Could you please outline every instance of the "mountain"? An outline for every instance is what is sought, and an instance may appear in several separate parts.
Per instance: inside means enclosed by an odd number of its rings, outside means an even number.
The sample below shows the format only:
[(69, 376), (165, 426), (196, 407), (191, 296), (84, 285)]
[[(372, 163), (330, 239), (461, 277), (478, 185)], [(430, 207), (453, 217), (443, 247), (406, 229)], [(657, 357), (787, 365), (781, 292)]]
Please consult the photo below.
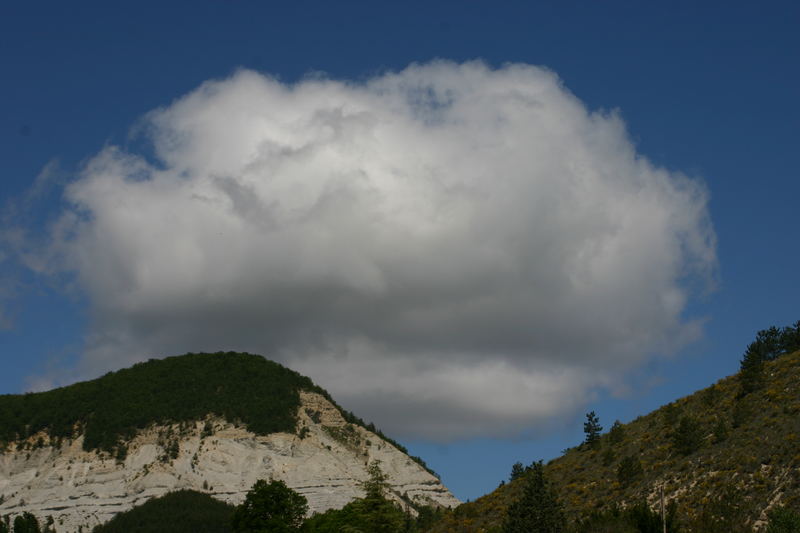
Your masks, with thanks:
[(409, 457), (404, 448), (340, 407), (310, 379), (257, 355), (234, 353), (192, 354), (147, 361), (97, 379), (42, 393), (0, 396), (0, 516), (32, 512), (43, 524), (51, 518), (58, 533), (86, 530), (153, 498), (181, 489), (199, 491), (227, 503), (238, 504), (257, 479), (279, 479), (307, 498), (311, 513), (341, 507), (363, 494), (359, 484), (368, 478), (367, 465), (376, 460), (386, 474), (394, 501), (450, 507), (459, 503), (420, 459)]
[[(800, 509), (800, 350), (762, 361), (758, 388), (744, 394), (742, 374), (726, 378), (707, 388), (673, 402), (627, 424), (617, 424), (600, 438), (596, 446), (578, 445), (546, 464), (544, 470), (562, 504), (575, 532), (624, 531), (618, 526), (588, 526), (593, 514), (596, 522), (610, 521), (624, 509), (645, 502), (644, 513), (660, 511), (662, 487), (665, 505), (672, 513), (682, 532), (709, 533), (729, 533), (764, 530), (770, 510), (785, 507), (796, 512)], [(517, 467), (517, 479), (503, 484), (490, 494), (456, 508), (437, 523), (431, 532), (499, 532), (510, 503), (520, 498), (530, 470)], [(581, 519), (587, 524), (582, 527), (575, 527)]]

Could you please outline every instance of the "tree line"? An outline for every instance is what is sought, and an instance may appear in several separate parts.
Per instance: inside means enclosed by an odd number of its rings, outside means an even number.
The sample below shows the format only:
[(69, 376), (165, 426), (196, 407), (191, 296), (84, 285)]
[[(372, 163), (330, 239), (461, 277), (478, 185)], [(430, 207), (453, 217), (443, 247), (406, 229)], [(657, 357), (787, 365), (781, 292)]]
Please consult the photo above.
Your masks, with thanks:
[(740, 386), (740, 398), (760, 388), (764, 380), (764, 363), (794, 352), (800, 350), (800, 320), (793, 325), (780, 328), (773, 326), (757, 332), (755, 340), (749, 344), (741, 360), (739, 376)]
[[(253, 485), (240, 505), (234, 506), (215, 499), (210, 495), (190, 490), (172, 492), (117, 515), (108, 522), (95, 527), (91, 533), (290, 533), (294, 532), (311, 533), (423, 533), (439, 518), (440, 510), (431, 507), (418, 505), (406, 498), (403, 507), (387, 498), (389, 488), (388, 479), (377, 460), (368, 465), (369, 478), (360, 485), (365, 496), (352, 501), (341, 509), (331, 509), (323, 513), (317, 513), (307, 518), (308, 504), (306, 498), (279, 480), (259, 480)], [(11, 517), (0, 518), (0, 533), (52, 533), (54, 525), (51, 517), (42, 526), (32, 513), (22, 513), (11, 521)]]

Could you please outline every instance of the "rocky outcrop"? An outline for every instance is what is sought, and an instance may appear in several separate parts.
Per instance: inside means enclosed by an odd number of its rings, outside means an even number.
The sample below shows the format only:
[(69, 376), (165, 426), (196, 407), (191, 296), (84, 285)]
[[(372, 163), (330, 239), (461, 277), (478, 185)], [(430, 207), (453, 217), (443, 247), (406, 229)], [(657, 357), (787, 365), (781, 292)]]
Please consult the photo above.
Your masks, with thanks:
[(451, 507), (460, 503), (434, 476), (392, 445), (365, 428), (347, 423), (337, 408), (319, 394), (302, 391), (297, 434), (277, 433), (265, 436), (255, 435), (239, 425), (217, 418), (168, 426), (153, 426), (139, 433), (128, 442), (127, 454), (124, 458), (82, 449), (82, 437), (58, 444), (49, 442), (47, 435), (37, 435), (23, 443), (12, 443), (0, 457), (0, 515), (15, 515), (28, 510), (44, 522), (51, 516), (58, 532), (88, 531), (94, 526), (149, 499), (181, 488), (206, 492), (219, 499), (235, 504), (240, 503), (257, 479), (279, 479), (308, 499), (310, 513), (341, 507), (362, 495), (359, 483), (367, 479), (367, 466), (373, 461), (380, 461), (380, 467), (387, 474), (394, 500)]

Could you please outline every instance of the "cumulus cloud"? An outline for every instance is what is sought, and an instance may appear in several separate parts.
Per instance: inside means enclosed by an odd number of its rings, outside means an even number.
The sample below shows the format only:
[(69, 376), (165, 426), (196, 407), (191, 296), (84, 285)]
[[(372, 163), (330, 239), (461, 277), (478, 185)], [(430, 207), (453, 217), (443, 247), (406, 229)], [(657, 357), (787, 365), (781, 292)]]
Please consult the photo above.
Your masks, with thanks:
[(494, 69), (480, 63), (433, 62), (356, 83), (317, 78), (288, 85), (249, 70), (211, 82), (144, 118), (139, 130), (152, 141), (153, 154), (132, 153), (111, 145), (95, 156), (65, 192), (69, 204), (55, 230), (52, 253), (62, 271), (74, 272), (92, 304), (93, 323), (82, 365), (90, 375), (150, 357), (193, 351), (231, 349), (258, 352), (307, 373), (354, 411), (396, 433), (446, 439), (477, 435), (514, 433), (581, 406), (593, 389), (613, 386), (621, 373), (693, 334), (694, 324), (682, 317), (693, 281), (714, 275), (715, 249), (705, 190), (697, 181), (653, 165), (636, 151), (617, 113), (591, 112), (547, 70), (522, 64)]

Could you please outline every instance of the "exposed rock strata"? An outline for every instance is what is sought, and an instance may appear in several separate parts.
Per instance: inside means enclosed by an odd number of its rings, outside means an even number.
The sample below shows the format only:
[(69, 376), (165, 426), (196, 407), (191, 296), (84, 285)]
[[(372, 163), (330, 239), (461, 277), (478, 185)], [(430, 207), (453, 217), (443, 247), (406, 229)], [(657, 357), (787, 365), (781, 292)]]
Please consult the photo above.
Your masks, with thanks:
[(392, 497), (400, 502), (402, 495), (416, 502), (455, 507), (459, 502), (437, 479), (393, 446), (366, 429), (348, 424), (334, 406), (319, 394), (302, 392), (297, 434), (278, 433), (260, 437), (237, 425), (216, 418), (191, 424), (151, 427), (137, 434), (128, 444), (127, 456), (121, 461), (106, 454), (82, 450), (82, 437), (56, 445), (49, 443), (46, 435), (35, 436), (26, 443), (13, 444), (0, 457), (0, 515), (31, 512), (43, 521), (52, 516), (58, 532), (87, 531), (118, 513), (174, 490), (189, 489), (207, 492), (217, 498), (235, 504), (239, 504), (257, 479), (279, 479), (308, 499), (310, 513), (338, 508), (363, 495), (358, 483), (367, 479), (367, 464), (378, 459), (392, 486)]

